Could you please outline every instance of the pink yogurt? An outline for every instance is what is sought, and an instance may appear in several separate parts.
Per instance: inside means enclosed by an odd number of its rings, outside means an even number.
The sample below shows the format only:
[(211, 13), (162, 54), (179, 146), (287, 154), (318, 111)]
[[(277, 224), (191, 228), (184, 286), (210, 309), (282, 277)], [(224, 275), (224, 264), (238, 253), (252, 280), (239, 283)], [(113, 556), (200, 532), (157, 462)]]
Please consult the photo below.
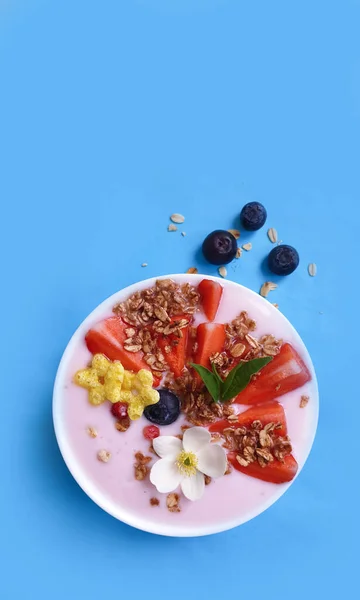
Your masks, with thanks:
[[(170, 513), (166, 507), (166, 495), (159, 494), (149, 481), (138, 482), (134, 478), (134, 452), (141, 451), (148, 456), (149, 443), (142, 435), (143, 428), (150, 423), (143, 417), (133, 423), (126, 433), (117, 432), (114, 425), (115, 421), (110, 411), (110, 402), (96, 408), (88, 403), (86, 391), (72, 383), (74, 372), (88, 365), (91, 356), (84, 342), (84, 336), (92, 325), (112, 314), (112, 306), (138, 290), (150, 287), (155, 283), (155, 278), (132, 286), (114, 295), (99, 306), (82, 324), (72, 338), (61, 361), (54, 389), (54, 420), (56, 433), (61, 451), (68, 466), (77, 481), (90, 497), (109, 513), (129, 524), (151, 532), (177, 536), (203, 535), (225, 530), (245, 522), (265, 510), (283, 494), (290, 484), (277, 485), (261, 481), (235, 471), (213, 482), (205, 488), (203, 499), (193, 503), (181, 497), (181, 513)], [(266, 334), (272, 334), (292, 344), (304, 359), (312, 374), (312, 380), (301, 388), (279, 398), (284, 407), (295, 457), (299, 465), (299, 473), (309, 454), (315, 434), (318, 416), (318, 393), (315, 373), (308, 353), (298, 334), (284, 316), (266, 300), (253, 292), (233, 282), (219, 280), (224, 290), (216, 322), (230, 322), (244, 309), (257, 321), (256, 337)], [(204, 276), (175, 275), (170, 277), (179, 283), (189, 281), (194, 285), (198, 284)], [(183, 418), (171, 425), (160, 429), (162, 435), (179, 434)], [(101, 463), (97, 458), (97, 452), (102, 449), (110, 451), (112, 456), (108, 463)], [(306, 408), (299, 408), (300, 397), (304, 394), (310, 396), (310, 401)], [(99, 435), (94, 439), (87, 434), (87, 426), (95, 427)], [(149, 504), (152, 497), (160, 499), (160, 506), (154, 507)], [(196, 317), (198, 322), (205, 320), (204, 315), (200, 314)], [(249, 407), (238, 407), (240, 412)]]

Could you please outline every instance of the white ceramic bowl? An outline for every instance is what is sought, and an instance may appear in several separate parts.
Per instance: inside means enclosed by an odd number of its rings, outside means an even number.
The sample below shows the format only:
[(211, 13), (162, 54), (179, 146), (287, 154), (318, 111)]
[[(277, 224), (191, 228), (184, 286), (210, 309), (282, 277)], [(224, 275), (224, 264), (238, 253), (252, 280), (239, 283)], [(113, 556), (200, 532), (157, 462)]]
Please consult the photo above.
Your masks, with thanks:
[(300, 337), (287, 319), (265, 299), (249, 289), (234, 282), (209, 276), (180, 274), (164, 276), (143, 281), (130, 286), (116, 293), (101, 304), (86, 318), (73, 335), (64, 353), (59, 366), (55, 382), (53, 396), (53, 417), (56, 436), (63, 458), (74, 478), (88, 496), (105, 511), (123, 522), (142, 530), (157, 534), (182, 537), (199, 536), (221, 532), (242, 524), (260, 514), (281, 497), (292, 483), (274, 486), (274, 493), (262, 505), (235, 518), (219, 522), (215, 520), (211, 524), (201, 525), (194, 524), (185, 526), (179, 521), (172, 524), (146, 518), (140, 514), (135, 514), (105, 494), (96, 483), (86, 473), (68, 440), (63, 408), (64, 404), (64, 378), (75, 349), (91, 326), (102, 318), (105, 311), (111, 311), (114, 304), (125, 299), (139, 289), (153, 286), (157, 279), (174, 278), (178, 281), (185, 282), (191, 281), (195, 285), (203, 278), (219, 281), (223, 286), (236, 286), (247, 299), (251, 299), (256, 319), (256, 312), (260, 311), (271, 317), (281, 318), (292, 338), (296, 340), (297, 347), (303, 356), (312, 374), (313, 393), (311, 399), (313, 414), (311, 427), (303, 454), (303, 462), (299, 466), (298, 475), (310, 452), (316, 432), (318, 417), (318, 391), (315, 372), (308, 352)]

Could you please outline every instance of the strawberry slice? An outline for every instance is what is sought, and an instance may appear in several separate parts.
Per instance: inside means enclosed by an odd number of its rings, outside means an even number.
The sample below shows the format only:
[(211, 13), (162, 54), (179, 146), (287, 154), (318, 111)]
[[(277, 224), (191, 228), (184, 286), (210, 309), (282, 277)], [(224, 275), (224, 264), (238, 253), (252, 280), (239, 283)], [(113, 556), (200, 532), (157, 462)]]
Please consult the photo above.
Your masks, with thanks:
[(201, 296), (203, 310), (205, 314), (209, 321), (214, 321), (220, 302), (222, 296), (223, 290), (222, 286), (217, 282), (210, 280), (205, 279), (200, 282), (198, 289)]
[(141, 351), (133, 353), (125, 350), (123, 344), (127, 337), (125, 331), (129, 326), (124, 323), (119, 317), (114, 316), (104, 320), (95, 325), (85, 336), (85, 340), (89, 351), (93, 354), (101, 353), (111, 360), (120, 360), (125, 369), (137, 372), (141, 369), (150, 369), (143, 359), (143, 354)]
[[(185, 366), (188, 345), (189, 329), (189, 320), (188, 325), (180, 330), (182, 335), (180, 338), (173, 334), (167, 336), (161, 335), (158, 338), (157, 342), (162, 351), (171, 371), (173, 372), (176, 378), (180, 377)], [(173, 324), (177, 321), (184, 319), (188, 320), (186, 316), (177, 316), (171, 318), (171, 323)], [(170, 352), (166, 352), (166, 348), (170, 348)]]
[(236, 459), (236, 452), (232, 452), (228, 454), (228, 460), (236, 470), (255, 478), (272, 483), (279, 484), (289, 482), (295, 477), (298, 469), (298, 465), (293, 455), (288, 455), (284, 457), (284, 463), (276, 459), (272, 462), (267, 464), (265, 467), (261, 467), (258, 462), (251, 463), (245, 467), (240, 465)]
[(217, 421), (209, 426), (209, 432), (221, 432), (226, 428), (236, 428), (240, 426), (250, 427), (251, 423), (256, 420), (261, 421), (263, 427), (269, 423), (281, 423), (282, 427), (273, 431), (274, 435), (283, 436), (287, 435), (287, 427), (285, 414), (283, 406), (277, 402), (271, 402), (250, 408), (238, 415), (237, 422), (230, 422), (226, 420)]
[(208, 368), (211, 368), (210, 361), (210, 356), (217, 352), (221, 352), (224, 348), (225, 341), (226, 337), (224, 324), (212, 323), (202, 323), (197, 328), (197, 338), (198, 348), (196, 353), (194, 362)]
[(233, 402), (247, 405), (258, 404), (272, 400), (296, 389), (302, 386), (311, 379), (311, 374), (302, 359), (293, 347), (288, 342), (282, 346), (279, 354), (273, 358), (235, 399)]

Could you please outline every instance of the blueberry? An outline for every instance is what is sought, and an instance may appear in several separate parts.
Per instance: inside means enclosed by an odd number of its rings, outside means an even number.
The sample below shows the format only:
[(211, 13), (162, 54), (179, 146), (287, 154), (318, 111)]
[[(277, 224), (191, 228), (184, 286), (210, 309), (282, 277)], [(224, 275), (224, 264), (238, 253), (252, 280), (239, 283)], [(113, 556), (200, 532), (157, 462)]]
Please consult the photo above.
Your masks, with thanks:
[(257, 202), (250, 202), (244, 206), (240, 214), (240, 220), (242, 225), (246, 230), (253, 231), (260, 229), (265, 224), (267, 217), (267, 212), (264, 206)]
[(299, 263), (299, 255), (296, 249), (291, 246), (287, 245), (280, 245), (272, 249), (268, 257), (268, 265), (270, 270), (274, 273), (278, 275), (288, 275), (292, 273), (298, 267)]
[(215, 230), (206, 237), (203, 243), (202, 248), (203, 254), (206, 260), (212, 264), (219, 265), (227, 264), (234, 259), (237, 251), (237, 243), (235, 238), (232, 234), (225, 230)]
[(146, 407), (144, 411), (144, 416), (151, 422), (155, 424), (164, 426), (173, 423), (178, 417), (180, 413), (180, 403), (178, 397), (170, 391), (162, 388), (159, 392), (160, 398), (158, 403)]

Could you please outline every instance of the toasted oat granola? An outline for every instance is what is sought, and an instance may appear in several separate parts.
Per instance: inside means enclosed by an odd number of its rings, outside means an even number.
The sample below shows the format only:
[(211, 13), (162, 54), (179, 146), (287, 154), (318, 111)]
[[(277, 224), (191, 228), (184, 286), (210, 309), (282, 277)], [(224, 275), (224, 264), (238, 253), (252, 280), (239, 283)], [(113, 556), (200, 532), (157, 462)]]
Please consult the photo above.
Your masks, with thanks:
[(94, 427), (90, 426), (86, 429), (88, 435), (92, 438), (96, 438), (98, 434), (97, 430)]
[(167, 507), (170, 512), (172, 512), (177, 513), (181, 511), (179, 504), (180, 497), (179, 494), (175, 493), (171, 493), (167, 495), (166, 503)]
[(114, 306), (113, 311), (121, 316), (129, 325), (142, 326), (146, 326), (159, 320), (163, 323), (170, 323), (170, 318), (179, 315), (188, 315), (192, 316), (199, 308), (199, 303), (200, 297), (195, 287), (187, 283), (183, 284), (179, 284), (169, 279), (157, 280), (156, 285), (151, 288), (136, 292), (127, 300)]
[(149, 456), (145, 456), (142, 452), (135, 452), (135, 459), (136, 461), (134, 465), (134, 472), (136, 481), (142, 481), (148, 476), (150, 468), (146, 465), (153, 459)]
[(175, 380), (169, 379), (165, 381), (164, 385), (179, 396), (181, 400), (181, 407), (182, 411), (186, 416), (187, 421), (193, 425), (202, 426), (206, 426), (220, 418), (227, 417), (233, 413), (233, 408), (227, 404), (214, 403), (211, 397), (207, 391), (203, 389), (198, 390), (198, 382), (193, 374), (188, 371)]
[(115, 422), (115, 427), (118, 431), (122, 432), (126, 432), (129, 428), (131, 424), (130, 418), (127, 416), (120, 419)]
[(111, 457), (111, 453), (108, 451), (103, 449), (98, 452), (97, 455), (98, 460), (101, 462), (107, 463), (110, 459)]
[(281, 423), (269, 423), (263, 427), (261, 421), (257, 420), (251, 423), (250, 427), (243, 426), (238, 428), (232, 427), (225, 428), (222, 434), (224, 441), (224, 448), (236, 452), (236, 459), (241, 466), (245, 467), (254, 462), (258, 462), (263, 467), (276, 459), (283, 462), (286, 455), (292, 453), (292, 448), (290, 440), (288, 436), (279, 436), (274, 432), (281, 427)]
[(310, 399), (310, 397), (306, 395), (302, 395), (301, 397), (300, 404), (300, 408), (302, 408), (306, 407)]
[[(200, 297), (195, 287), (187, 283), (180, 285), (169, 279), (163, 279), (156, 282), (155, 286), (135, 293), (127, 300), (114, 306), (113, 313), (120, 315), (129, 326), (126, 331), (127, 337), (124, 343), (124, 348), (131, 352), (144, 351), (144, 360), (158, 378), (168, 367), (164, 354), (158, 347), (156, 337), (159, 334), (173, 337), (165, 349), (165, 353), (169, 353), (172, 345), (176, 345), (183, 335), (182, 330), (189, 325), (189, 322), (195, 313), (199, 309)], [(180, 315), (184, 318), (174, 319)], [(151, 324), (152, 328), (147, 327)]]
[(160, 502), (158, 498), (154, 497), (150, 498), (150, 505), (153, 506), (159, 506)]

